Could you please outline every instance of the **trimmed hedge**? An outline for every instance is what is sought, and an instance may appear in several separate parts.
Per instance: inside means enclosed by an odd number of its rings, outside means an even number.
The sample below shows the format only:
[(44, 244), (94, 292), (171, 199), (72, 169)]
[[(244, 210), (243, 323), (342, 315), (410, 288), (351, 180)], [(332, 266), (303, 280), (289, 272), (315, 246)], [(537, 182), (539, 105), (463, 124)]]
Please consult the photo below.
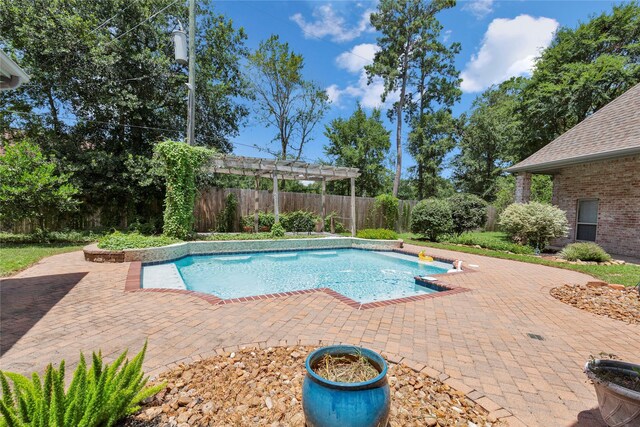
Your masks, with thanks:
[(381, 229), (363, 229), (357, 231), (356, 237), (366, 239), (391, 240), (397, 240), (398, 236), (396, 232), (392, 230), (385, 229), (379, 228)]

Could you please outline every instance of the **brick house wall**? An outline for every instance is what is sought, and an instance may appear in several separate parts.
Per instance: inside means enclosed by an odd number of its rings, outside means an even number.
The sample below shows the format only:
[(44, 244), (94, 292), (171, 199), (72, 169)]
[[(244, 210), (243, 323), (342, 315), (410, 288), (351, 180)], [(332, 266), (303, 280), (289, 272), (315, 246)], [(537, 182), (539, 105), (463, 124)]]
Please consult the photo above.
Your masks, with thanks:
[(576, 165), (563, 168), (554, 176), (553, 203), (566, 212), (570, 229), (567, 238), (555, 240), (552, 245), (562, 246), (575, 241), (578, 199), (598, 199), (598, 217), (596, 242), (608, 252), (615, 254), (640, 257), (640, 155), (620, 158)]

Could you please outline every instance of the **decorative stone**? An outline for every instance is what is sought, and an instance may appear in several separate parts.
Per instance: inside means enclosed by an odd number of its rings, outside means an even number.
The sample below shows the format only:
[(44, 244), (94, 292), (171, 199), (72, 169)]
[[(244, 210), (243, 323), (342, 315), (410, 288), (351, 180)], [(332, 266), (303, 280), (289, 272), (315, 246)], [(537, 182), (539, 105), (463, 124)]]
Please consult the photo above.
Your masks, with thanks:
[[(305, 374), (304, 357), (315, 348), (296, 346), (292, 347), (277, 347), (260, 350), (252, 349), (237, 350), (232, 360), (227, 353), (179, 367), (160, 375), (157, 381), (167, 381), (167, 388), (145, 403), (139, 413), (126, 419), (121, 427), (137, 427), (195, 425), (236, 426), (251, 425), (304, 427), (304, 419), (301, 403), (301, 389)], [(463, 394), (422, 371), (418, 372), (403, 364), (389, 363), (388, 375), (392, 396), (399, 396), (392, 399), (390, 425), (394, 427), (417, 426), (493, 426), (486, 411)]]

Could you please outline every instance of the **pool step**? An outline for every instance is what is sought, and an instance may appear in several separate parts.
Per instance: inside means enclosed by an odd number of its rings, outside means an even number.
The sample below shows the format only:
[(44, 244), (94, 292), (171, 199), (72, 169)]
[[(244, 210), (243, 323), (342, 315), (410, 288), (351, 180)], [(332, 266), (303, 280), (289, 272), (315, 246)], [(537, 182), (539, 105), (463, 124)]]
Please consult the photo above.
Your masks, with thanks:
[(269, 253), (264, 256), (266, 257), (274, 259), (284, 259), (282, 260), (294, 259), (298, 258), (298, 253), (285, 253), (281, 254), (277, 253)]
[(151, 289), (153, 288), (176, 289), (187, 289), (175, 264), (171, 263), (169, 264), (162, 264), (147, 266), (143, 267), (142, 282), (142, 287)]
[(240, 255), (238, 256), (231, 256), (215, 257), (212, 259), (218, 262), (229, 263), (239, 263), (250, 262), (252, 257), (251, 255)]

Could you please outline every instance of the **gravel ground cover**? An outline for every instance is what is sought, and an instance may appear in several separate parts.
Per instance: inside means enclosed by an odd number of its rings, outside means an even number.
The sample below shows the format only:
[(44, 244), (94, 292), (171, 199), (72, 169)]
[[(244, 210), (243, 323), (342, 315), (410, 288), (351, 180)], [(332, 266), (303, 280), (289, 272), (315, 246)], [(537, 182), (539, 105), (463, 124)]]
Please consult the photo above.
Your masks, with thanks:
[(614, 289), (607, 286), (571, 285), (564, 285), (559, 287), (554, 288), (550, 291), (551, 295), (563, 302), (578, 308), (589, 312), (623, 321), (632, 324), (640, 324), (640, 297), (637, 288), (628, 287), (624, 289)]
[[(178, 427), (201, 426), (305, 426), (301, 403), (301, 387), (305, 374), (304, 363), (306, 356), (315, 348), (298, 346), (263, 349), (246, 349), (181, 366), (161, 375), (156, 381), (167, 381), (167, 387), (146, 403), (138, 414), (128, 418), (121, 426), (126, 427), (170, 426)], [(490, 420), (485, 410), (464, 395), (438, 380), (404, 366), (389, 363), (388, 377), (392, 395), (390, 426), (424, 426), (487, 427), (500, 425), (494, 420)]]

